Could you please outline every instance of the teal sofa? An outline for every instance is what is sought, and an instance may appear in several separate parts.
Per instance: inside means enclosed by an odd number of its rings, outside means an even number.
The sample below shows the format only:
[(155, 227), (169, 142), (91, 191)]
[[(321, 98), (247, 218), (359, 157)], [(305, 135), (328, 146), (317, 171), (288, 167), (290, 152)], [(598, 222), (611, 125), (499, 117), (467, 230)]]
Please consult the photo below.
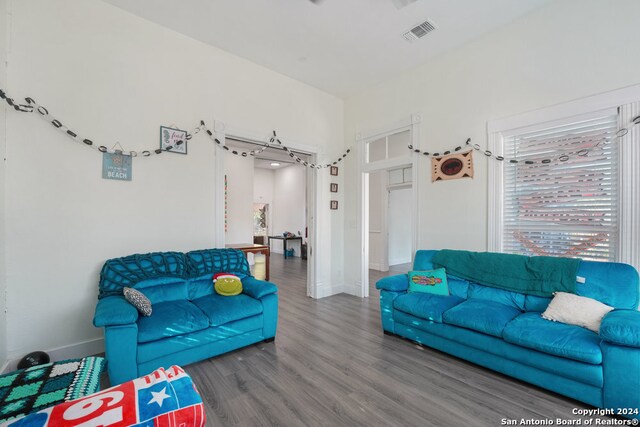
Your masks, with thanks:
[[(159, 368), (174, 365), (185, 365), (263, 341), (273, 341), (276, 334), (278, 307), (277, 287), (272, 283), (258, 280), (251, 276), (248, 263), (243, 253), (233, 249), (209, 249), (185, 253), (165, 252), (132, 255), (109, 260), (104, 264), (100, 276), (98, 301), (93, 322), (95, 326), (104, 328), (105, 348), (109, 378), (113, 386), (149, 373)], [(236, 296), (221, 296), (213, 291), (212, 275), (219, 272), (232, 273), (241, 277), (244, 292)], [(134, 288), (142, 292), (152, 303), (152, 315), (144, 318), (123, 296), (123, 287)]]
[[(581, 261), (576, 275), (584, 279), (584, 283), (576, 283), (576, 294), (595, 299), (616, 308), (604, 317), (598, 333), (576, 326), (545, 320), (541, 316), (552, 298), (524, 294), (484, 285), (448, 275), (449, 297), (408, 291), (408, 278), (406, 274), (383, 278), (375, 285), (380, 291), (381, 320), (384, 332), (402, 337), (597, 407), (613, 409), (614, 414), (636, 419), (640, 410), (640, 337), (639, 286), (638, 273), (632, 266), (617, 263)], [(434, 268), (433, 258), (437, 251), (421, 250), (416, 253), (413, 270), (429, 270)]]

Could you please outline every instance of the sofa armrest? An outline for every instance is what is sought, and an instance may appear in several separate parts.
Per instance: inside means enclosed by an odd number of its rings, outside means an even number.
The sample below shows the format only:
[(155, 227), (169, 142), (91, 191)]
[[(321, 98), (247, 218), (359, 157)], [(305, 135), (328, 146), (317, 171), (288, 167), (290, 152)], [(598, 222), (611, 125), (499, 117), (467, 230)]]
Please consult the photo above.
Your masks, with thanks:
[(132, 305), (122, 296), (109, 296), (99, 300), (97, 304), (93, 321), (94, 326), (101, 327), (124, 325), (135, 323), (138, 318), (138, 310)]
[(260, 299), (267, 295), (273, 294), (277, 293), (278, 289), (276, 285), (270, 282), (259, 280), (253, 277), (249, 276), (242, 279), (243, 291), (246, 294), (256, 299)]
[(602, 339), (607, 342), (620, 345), (632, 347), (640, 347), (640, 311), (625, 309), (620, 309), (609, 312), (602, 320), (599, 333)]
[(376, 284), (376, 288), (380, 290), (396, 292), (403, 292), (407, 290), (409, 286), (408, 276), (407, 274), (398, 275), (390, 276), (378, 280)]

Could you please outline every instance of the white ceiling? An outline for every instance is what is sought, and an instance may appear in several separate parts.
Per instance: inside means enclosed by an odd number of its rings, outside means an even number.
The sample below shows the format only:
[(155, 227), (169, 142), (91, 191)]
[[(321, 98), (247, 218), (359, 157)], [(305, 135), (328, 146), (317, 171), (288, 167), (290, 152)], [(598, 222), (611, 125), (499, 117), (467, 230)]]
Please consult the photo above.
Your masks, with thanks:
[[(395, 4), (408, 2), (396, 0), (325, 0), (315, 3), (303, 0), (103, 0), (146, 19), (249, 60), (340, 97), (346, 97), (402, 71), (426, 62), (433, 57), (482, 35), (553, 0), (418, 0), (400, 9), (396, 8)], [(405, 41), (402, 34), (427, 19), (436, 25), (436, 29), (425, 37), (412, 43)]]

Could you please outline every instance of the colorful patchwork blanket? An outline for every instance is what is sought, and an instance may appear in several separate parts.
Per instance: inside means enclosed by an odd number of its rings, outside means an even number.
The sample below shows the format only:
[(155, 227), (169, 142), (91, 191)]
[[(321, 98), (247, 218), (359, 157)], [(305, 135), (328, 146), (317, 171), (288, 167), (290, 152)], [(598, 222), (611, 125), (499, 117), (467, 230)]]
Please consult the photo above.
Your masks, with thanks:
[(60, 427), (93, 426), (116, 427), (132, 426), (149, 427), (205, 426), (206, 418), (202, 400), (191, 379), (181, 367), (173, 366), (165, 370), (161, 368), (145, 376), (96, 393), (43, 410), (1, 425), (3, 427)]
[(0, 376), (0, 423), (38, 411), (66, 401), (73, 400), (100, 390), (100, 378), (105, 365), (104, 357), (87, 357), (82, 359), (73, 359), (39, 365), (16, 371)]

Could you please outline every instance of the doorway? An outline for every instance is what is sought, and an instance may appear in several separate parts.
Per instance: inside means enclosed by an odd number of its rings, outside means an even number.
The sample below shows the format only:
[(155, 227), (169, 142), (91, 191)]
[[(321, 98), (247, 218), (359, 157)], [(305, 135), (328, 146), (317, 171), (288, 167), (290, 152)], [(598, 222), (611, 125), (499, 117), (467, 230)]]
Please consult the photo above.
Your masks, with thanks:
[(369, 175), (369, 269), (385, 272), (391, 269), (397, 271), (404, 268), (412, 260), (412, 231), (411, 210), (406, 208), (411, 206), (413, 194), (412, 189), (412, 167), (407, 167), (373, 171)]
[[(370, 268), (383, 271), (389, 271), (389, 263), (398, 263), (403, 266), (412, 262), (417, 246), (419, 231), (418, 211), (419, 201), (418, 159), (410, 148), (418, 146), (420, 115), (413, 115), (408, 119), (382, 130), (358, 134), (357, 138), (360, 154), (359, 173), (360, 177), (359, 188), (360, 199), (359, 204), (362, 255), (360, 259), (360, 296), (368, 298), (370, 290)], [(371, 217), (371, 185), (379, 188), (383, 205), (379, 209), (381, 220), (376, 217), (377, 213)], [(371, 241), (376, 239), (383, 257), (371, 260)], [(393, 217), (393, 225), (389, 228), (389, 216)], [(375, 237), (376, 232), (381, 236)]]
[[(310, 295), (310, 288), (314, 282), (313, 260), (309, 260), (306, 249), (314, 243), (309, 230), (313, 228), (315, 218), (312, 201), (315, 196), (313, 171), (296, 162), (289, 153), (277, 147), (270, 147), (253, 155), (241, 156), (227, 154), (234, 151), (241, 153), (259, 149), (265, 143), (259, 143), (247, 138), (225, 135), (225, 145), (230, 148), (224, 155), (225, 195), (225, 213), (226, 217), (224, 234), (225, 245), (251, 245), (256, 244), (269, 246), (271, 254), (269, 258), (269, 279), (271, 280), (295, 269), (297, 277), (306, 277), (300, 283), (300, 290), (303, 294)], [(295, 154), (301, 159), (311, 161), (313, 154), (302, 150), (294, 150)], [(253, 256), (248, 254), (249, 261), (253, 266)]]

